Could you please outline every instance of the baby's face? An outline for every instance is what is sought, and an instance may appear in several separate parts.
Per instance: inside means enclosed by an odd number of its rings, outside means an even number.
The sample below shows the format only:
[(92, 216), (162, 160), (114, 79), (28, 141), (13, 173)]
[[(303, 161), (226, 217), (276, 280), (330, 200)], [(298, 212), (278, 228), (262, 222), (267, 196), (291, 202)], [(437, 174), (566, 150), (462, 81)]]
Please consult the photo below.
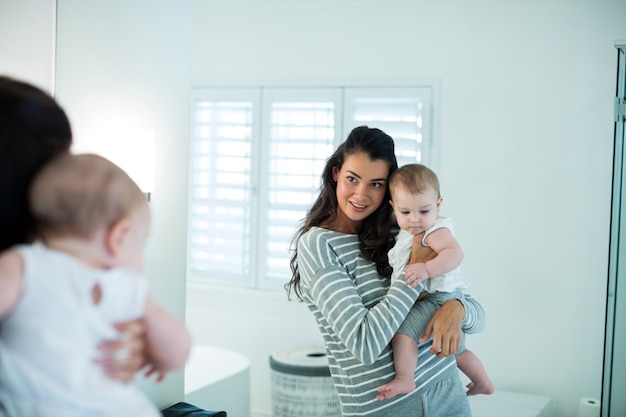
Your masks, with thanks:
[(430, 188), (424, 193), (420, 194), (413, 194), (401, 186), (397, 186), (392, 193), (393, 200), (390, 202), (393, 208), (399, 227), (415, 235), (419, 234), (433, 226), (437, 218), (442, 200), (436, 193), (434, 189)]
[(125, 237), (120, 253), (120, 266), (130, 267), (142, 273), (143, 268), (143, 254), (146, 241), (149, 233), (150, 225), (150, 214), (148, 205), (145, 203), (137, 206), (130, 214), (128, 218), (128, 222), (129, 228)]

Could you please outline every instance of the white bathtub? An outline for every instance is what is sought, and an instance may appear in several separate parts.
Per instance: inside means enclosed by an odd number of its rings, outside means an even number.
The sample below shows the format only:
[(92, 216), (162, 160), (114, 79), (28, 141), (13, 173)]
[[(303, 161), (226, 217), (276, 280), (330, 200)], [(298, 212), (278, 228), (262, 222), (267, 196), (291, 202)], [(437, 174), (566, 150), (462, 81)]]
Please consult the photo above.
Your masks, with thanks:
[(207, 346), (196, 345), (192, 347), (190, 357), (185, 368), (184, 387), (185, 401), (203, 409), (212, 411), (225, 410), (229, 417), (248, 417), (250, 412), (249, 377), (250, 360), (242, 354), (225, 349)]
[(551, 417), (554, 412), (554, 403), (550, 397), (541, 396), (496, 390), (495, 394), (489, 395), (478, 395), (468, 397), (473, 417), (479, 417)]

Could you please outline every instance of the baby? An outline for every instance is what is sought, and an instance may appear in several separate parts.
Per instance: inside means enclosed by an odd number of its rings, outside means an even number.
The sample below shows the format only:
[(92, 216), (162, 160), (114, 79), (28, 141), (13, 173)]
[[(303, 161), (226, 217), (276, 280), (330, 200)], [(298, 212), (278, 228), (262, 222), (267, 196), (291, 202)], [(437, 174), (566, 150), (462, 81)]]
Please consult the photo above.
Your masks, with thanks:
[[(423, 281), (425, 289), (392, 340), (392, 347), (396, 375), (394, 380), (379, 389), (378, 400), (388, 399), (398, 394), (412, 392), (416, 387), (414, 375), (418, 360), (417, 344), (434, 312), (448, 299), (463, 299), (463, 289), (468, 287), (468, 283), (461, 273), (459, 268), (463, 255), (460, 245), (453, 235), (451, 219), (439, 216), (442, 199), (440, 194), (438, 177), (431, 169), (419, 164), (408, 164), (394, 172), (389, 183), (392, 205), (396, 219), (401, 230), (398, 235), (396, 245), (389, 251), (389, 260), (396, 277), (405, 267), (406, 283), (414, 288)], [(456, 356), (457, 365), (471, 380), (467, 387), (467, 395), (494, 393), (494, 387), (477, 356), (462, 345)], [(435, 253), (429, 260), (406, 265), (409, 260), (409, 255), (421, 250), (419, 246), (431, 248)]]
[(0, 402), (10, 417), (110, 416), (157, 417), (161, 413), (136, 386), (107, 377), (97, 363), (99, 359), (98, 344), (105, 340), (120, 338), (112, 323), (142, 319), (146, 329), (146, 350), (152, 372), (158, 372), (160, 381), (166, 372), (184, 367), (190, 351), (190, 335), (182, 322), (157, 305), (149, 294), (146, 281), (140, 276), (143, 265), (143, 249), (149, 232), (150, 214), (144, 194), (123, 170), (104, 158), (91, 154), (78, 155), (64, 154), (45, 165), (34, 179), (31, 187), (30, 206), (41, 240), (38, 244), (17, 246), (0, 254), (0, 370)]

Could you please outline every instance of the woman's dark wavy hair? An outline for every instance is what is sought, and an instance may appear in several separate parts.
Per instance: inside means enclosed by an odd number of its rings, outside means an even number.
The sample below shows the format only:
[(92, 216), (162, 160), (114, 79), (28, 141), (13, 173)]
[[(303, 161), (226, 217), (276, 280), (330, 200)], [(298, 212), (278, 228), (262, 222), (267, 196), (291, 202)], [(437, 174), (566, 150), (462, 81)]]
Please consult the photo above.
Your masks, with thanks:
[(49, 94), (28, 83), (0, 75), (0, 251), (17, 244), (30, 242), (34, 237), (34, 222), (28, 208), (28, 190), (33, 176), (45, 162), (58, 155), (69, 150), (72, 142), (72, 135), (69, 121), (65, 112)]
[[(387, 162), (389, 169), (389, 177), (397, 168), (397, 161), (395, 156), (393, 139), (388, 135), (379, 129), (360, 126), (353, 129), (347, 138), (336, 150), (327, 161), (321, 179), (321, 184), (318, 197), (305, 217), (293, 237), (291, 243), (292, 256), (290, 262), (292, 277), (285, 287), (289, 297), (292, 290), (301, 301), (302, 295), (300, 287), (300, 276), (297, 259), (297, 247), (300, 237), (313, 227), (331, 223), (336, 219), (338, 203), (336, 192), (337, 185), (333, 178), (333, 168), (341, 169), (347, 157), (357, 153), (367, 154), (371, 160), (381, 160)], [(360, 248), (363, 257), (374, 262), (379, 274), (390, 278), (392, 270), (389, 264), (387, 252), (395, 243), (390, 231), (391, 227), (392, 211), (389, 201), (389, 188), (387, 187), (382, 204), (371, 214), (365, 219), (359, 232)]]

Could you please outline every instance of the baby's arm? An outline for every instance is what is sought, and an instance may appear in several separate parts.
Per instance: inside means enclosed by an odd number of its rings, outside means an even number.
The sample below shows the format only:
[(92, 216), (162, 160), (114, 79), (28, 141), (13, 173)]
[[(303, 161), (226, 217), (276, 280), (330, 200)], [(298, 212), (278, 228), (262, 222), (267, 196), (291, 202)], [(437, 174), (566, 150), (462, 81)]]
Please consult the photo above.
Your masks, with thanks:
[[(449, 229), (442, 227), (430, 233), (427, 237), (427, 244), (438, 255), (433, 258), (423, 263), (416, 263), (407, 265), (406, 269), (407, 285), (414, 286), (426, 279), (438, 276), (450, 271), (459, 266), (463, 258), (463, 253), (459, 243), (454, 237)], [(418, 241), (418, 235), (414, 241), (414, 246), (420, 244)]]
[(153, 371), (162, 373), (175, 370), (183, 367), (188, 359), (191, 347), (191, 338), (189, 333), (183, 322), (178, 319), (156, 304), (150, 295), (148, 295), (145, 310), (144, 319), (146, 330), (146, 351), (148, 359)]
[(438, 254), (435, 258), (425, 263), (427, 269), (430, 277), (435, 277), (443, 274), (449, 272), (460, 265), (464, 256), (460, 245), (454, 237), (449, 229), (445, 228), (439, 228), (428, 235), (426, 243)]
[(23, 274), (23, 259), (19, 252), (11, 249), (0, 254), (0, 318), (4, 317), (14, 309), (20, 299)]

